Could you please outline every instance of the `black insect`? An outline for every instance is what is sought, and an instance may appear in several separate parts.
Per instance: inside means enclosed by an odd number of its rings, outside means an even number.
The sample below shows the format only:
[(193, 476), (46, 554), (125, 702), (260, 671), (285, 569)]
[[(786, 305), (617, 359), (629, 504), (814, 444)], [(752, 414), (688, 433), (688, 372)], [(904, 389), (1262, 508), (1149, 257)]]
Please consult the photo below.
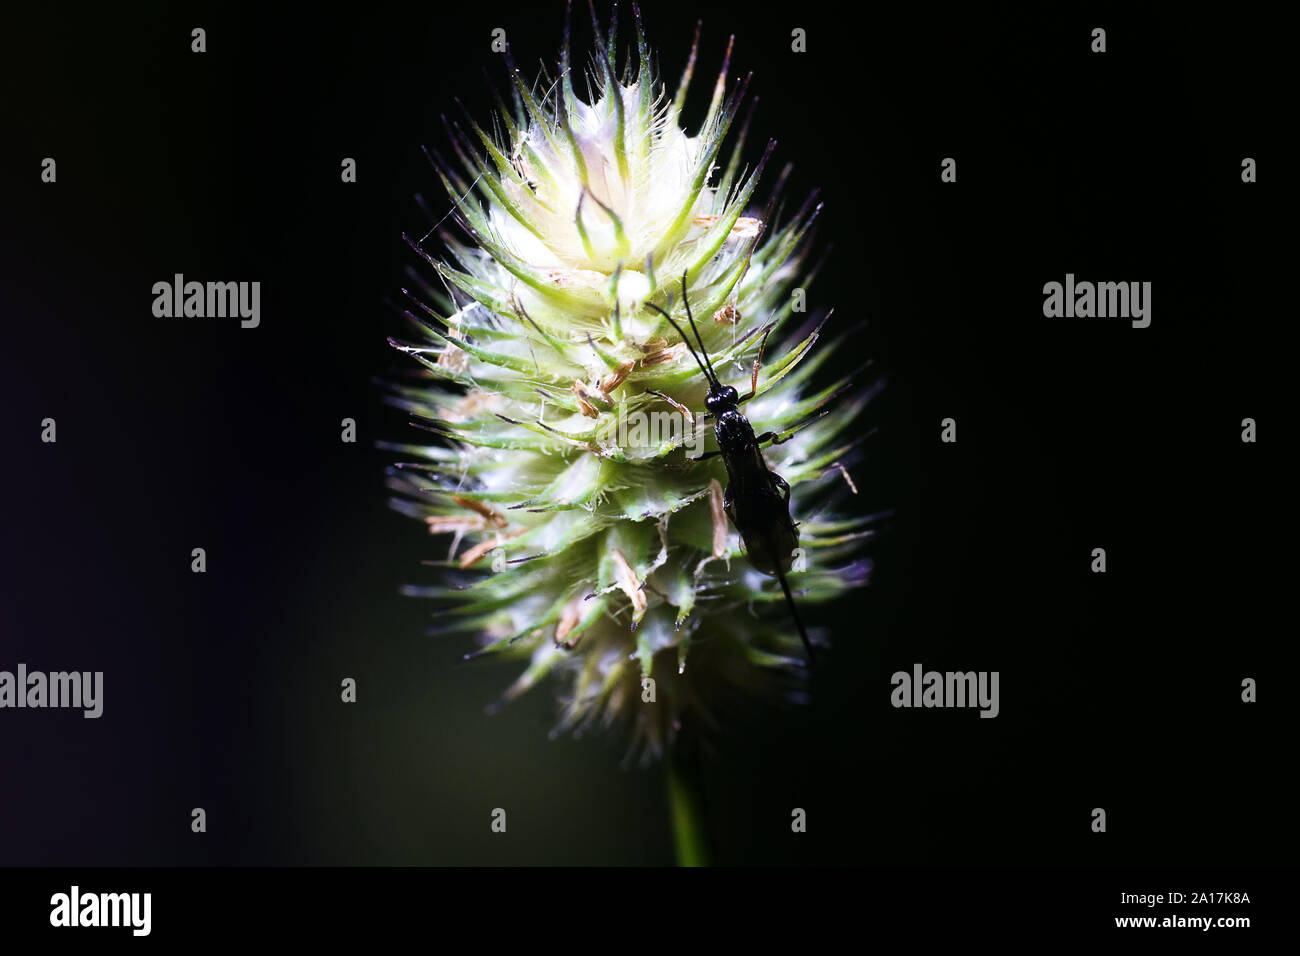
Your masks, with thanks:
[(760, 447), (768, 442), (776, 444), (786, 440), (772, 431), (757, 435), (747, 418), (739, 410), (740, 402), (754, 396), (761, 356), (755, 364), (750, 393), (743, 400), (734, 387), (722, 384), (716, 376), (690, 310), (684, 274), (681, 281), (683, 302), (699, 351), (667, 312), (657, 306), (649, 305), (665, 317), (682, 339), (706, 377), (709, 387), (704, 404), (715, 419), (715, 436), (720, 450), (704, 453), (694, 462), (721, 454), (728, 473), (728, 483), (724, 492), (724, 504), (728, 516), (741, 535), (751, 564), (762, 573), (778, 577), (811, 665), (816, 660), (813, 648), (800, 617), (786, 575), (792, 566), (798, 543), (798, 533), (789, 511), (790, 488), (786, 481), (769, 468)]

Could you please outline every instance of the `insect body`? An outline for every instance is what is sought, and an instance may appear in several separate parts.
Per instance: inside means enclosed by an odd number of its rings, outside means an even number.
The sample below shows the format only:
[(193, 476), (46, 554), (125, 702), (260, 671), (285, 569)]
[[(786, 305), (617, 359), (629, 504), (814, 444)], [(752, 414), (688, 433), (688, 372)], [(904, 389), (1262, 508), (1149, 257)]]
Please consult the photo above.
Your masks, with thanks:
[[(786, 575), (791, 568), (798, 545), (798, 533), (789, 511), (790, 487), (784, 480), (769, 468), (761, 452), (762, 445), (768, 442), (779, 443), (782, 439), (770, 432), (758, 436), (738, 406), (742, 400), (734, 387), (722, 384), (715, 374), (690, 310), (685, 275), (682, 280), (683, 301), (699, 352), (667, 312), (651, 304), (673, 326), (704, 373), (709, 386), (705, 401), (706, 407), (715, 419), (715, 436), (720, 450), (706, 453), (694, 461), (718, 455), (722, 456), (728, 475), (728, 483), (724, 492), (724, 504), (728, 516), (741, 535), (751, 564), (761, 572), (778, 578), (811, 664), (815, 660), (814, 651), (798, 612)], [(754, 394), (758, 367), (756, 362), (750, 397)]]

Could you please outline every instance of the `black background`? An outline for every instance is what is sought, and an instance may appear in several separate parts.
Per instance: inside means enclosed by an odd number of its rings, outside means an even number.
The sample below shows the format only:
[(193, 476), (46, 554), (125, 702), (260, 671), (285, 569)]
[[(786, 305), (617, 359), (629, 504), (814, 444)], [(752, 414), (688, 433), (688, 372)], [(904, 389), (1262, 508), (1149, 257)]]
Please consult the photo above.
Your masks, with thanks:
[[(814, 675), (812, 707), (736, 714), (707, 771), (707, 824), (719, 863), (1264, 863), (1295, 858), (1290, 679), (1279, 652), (1295, 624), (1277, 611), (1290, 544), (1281, 530), (1283, 331), (1280, 184), (1286, 174), (1273, 131), (1291, 125), (1267, 24), (1255, 9), (1201, 21), (1098, 7), (890, 14), (814, 2), (767, 13), (749, 4), (648, 4), (646, 28), (670, 84), (679, 76), (696, 16), (705, 20), (695, 110), (734, 30), (733, 77), (753, 69), (760, 102), (751, 151), (772, 135), (798, 194), (820, 185), (826, 204), (820, 240), (835, 248), (812, 299), (865, 326), (844, 368), (871, 357), (889, 384), (860, 427), (878, 429), (856, 474), (864, 509), (892, 508), (869, 589), (809, 616), (833, 628), (835, 649)], [(485, 70), (502, 89), (506, 67), (488, 45), (501, 26), (527, 75), (557, 55), (563, 6), (495, 3), (275, 11), (229, 4), (145, 11), (26, 7), (5, 38), (0, 448), (4, 448), (0, 668), (104, 670), (105, 716), (31, 710), (0, 712), (0, 865), (671, 863), (662, 772), (619, 769), (617, 741), (548, 739), (554, 688), (543, 687), (494, 718), (482, 711), (516, 672), (490, 662), (460, 666), (468, 641), (425, 637), (428, 608), (397, 593), (435, 548), (420, 525), (388, 510), (379, 441), (409, 438), (402, 415), (381, 405), (376, 381), (409, 367), (383, 340), (400, 327), (386, 305), (416, 262), (399, 235), (428, 227), (413, 195), (440, 213), (449, 205), (418, 147), (446, 145), (439, 117), (460, 97), (475, 117), (490, 116)], [(913, 665), (1001, 671), (1001, 715), (891, 709), (889, 675)], [(1041, 286), (1069, 272), (1090, 280), (1152, 281), (1153, 324), (1043, 318)], [(153, 318), (151, 286), (174, 275), (262, 283), (262, 322)], [(360, 443), (339, 442), (341, 418), (358, 419)], [(1258, 159), (1261, 182), (1241, 183), (1241, 157)], [(489, 833), (492, 808), (508, 809), (508, 835)], [(358, 680), (359, 703), (339, 703), (340, 679)], [(1106, 547), (1109, 573), (1090, 574), (1090, 550)], [(1108, 29), (1108, 53), (1089, 53), (1092, 27)], [(207, 809), (208, 834), (190, 833), (190, 808)], [(359, 183), (339, 182), (343, 156), (357, 158)], [(57, 158), (58, 184), (40, 183), (42, 157)], [(794, 806), (808, 809), (809, 833), (789, 832)], [(940, 444), (939, 422), (957, 419), (959, 443)], [(208, 573), (190, 573), (191, 548), (207, 549)], [(1090, 832), (1091, 808), (1107, 808), (1108, 833)], [(192, 27), (207, 29), (208, 53), (190, 53)], [(1240, 702), (1245, 676), (1259, 680), (1259, 703)], [(45, 416), (58, 420), (58, 444), (38, 440)], [(958, 183), (939, 182), (945, 156), (958, 159)], [(808, 30), (808, 53), (789, 51), (794, 26)], [(1239, 440), (1246, 416), (1259, 421), (1259, 444)]]

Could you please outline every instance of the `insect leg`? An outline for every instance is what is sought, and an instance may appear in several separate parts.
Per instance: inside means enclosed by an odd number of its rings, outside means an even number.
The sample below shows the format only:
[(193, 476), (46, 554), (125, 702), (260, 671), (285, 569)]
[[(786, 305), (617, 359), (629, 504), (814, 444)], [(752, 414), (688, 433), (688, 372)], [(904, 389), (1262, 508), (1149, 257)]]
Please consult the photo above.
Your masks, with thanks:
[(831, 410), (826, 410), (809, 417), (781, 433), (769, 431), (757, 436), (757, 442), (761, 445), (769, 441), (773, 444), (781, 444), (789, 440), (794, 434), (819, 420), (829, 414)]
[(790, 498), (790, 487), (786, 481), (779, 475), (773, 472), (770, 475), (773, 486), (777, 488), (783, 499), (784, 503), (788, 506)]
[(770, 325), (764, 333), (760, 342), (758, 355), (753, 365), (751, 381), (751, 391), (745, 395), (741, 396), (737, 401), (741, 402), (749, 401), (756, 396), (757, 378), (762, 365), (763, 355), (768, 336), (774, 327)]
[(654, 390), (648, 390), (648, 393), (655, 395), (671, 405), (691, 422), (692, 426), (696, 425), (695, 418), (690, 409), (664, 393)]

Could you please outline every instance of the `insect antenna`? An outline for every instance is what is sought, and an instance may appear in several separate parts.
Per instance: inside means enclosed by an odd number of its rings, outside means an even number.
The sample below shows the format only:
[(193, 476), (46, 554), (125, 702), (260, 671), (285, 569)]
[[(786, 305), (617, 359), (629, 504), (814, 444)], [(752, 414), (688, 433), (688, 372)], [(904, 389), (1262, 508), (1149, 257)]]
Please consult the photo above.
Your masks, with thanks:
[(682, 287), (683, 301), (691, 328), (699, 345), (700, 351), (708, 365), (707, 375), (716, 383), (718, 381), (713, 369), (705, 347), (693, 318), (687, 295), (687, 272), (684, 272), (682, 278)]
[(797, 628), (806, 650), (809, 664), (812, 665), (816, 663), (816, 657), (813, 647), (797, 609), (796, 603), (784, 572), (778, 564), (775, 569), (775, 573), (780, 583)]
[(671, 316), (662, 308), (652, 303), (645, 303), (645, 305), (662, 315), (670, 324), (685, 344), (704, 374), (711, 388), (721, 387), (713, 372), (711, 366), (703, 362), (689, 339)]

